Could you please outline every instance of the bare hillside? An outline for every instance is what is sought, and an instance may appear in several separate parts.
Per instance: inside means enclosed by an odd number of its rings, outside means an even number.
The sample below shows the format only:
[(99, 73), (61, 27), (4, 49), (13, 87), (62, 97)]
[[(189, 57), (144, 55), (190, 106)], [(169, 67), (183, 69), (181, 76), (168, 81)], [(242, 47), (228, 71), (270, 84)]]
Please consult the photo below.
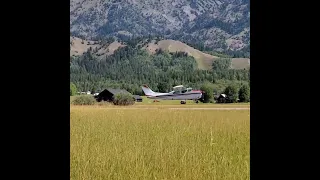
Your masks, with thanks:
[(232, 58), (232, 62), (231, 67), (233, 69), (249, 69), (250, 67), (250, 59), (248, 58)]
[(150, 43), (145, 47), (149, 52), (154, 53), (156, 49), (160, 49), (171, 52), (184, 52), (188, 53), (189, 56), (193, 56), (196, 60), (200, 69), (208, 69), (211, 67), (212, 61), (218, 57), (207, 54), (202, 52), (187, 45), (186, 44), (179, 41), (171, 40), (160, 40), (156, 45), (154, 41)]
[(75, 37), (70, 37), (70, 54), (71, 56), (76, 55), (81, 55), (85, 52), (91, 47), (92, 48), (100, 47), (100, 45), (96, 43), (98, 42), (93, 41), (89, 41), (85, 40)]
[(101, 58), (106, 57), (104, 56), (112, 55), (116, 49), (123, 46), (125, 46), (116, 41), (112, 42), (113, 43), (103, 45), (97, 41), (84, 40), (76, 37), (70, 37), (70, 56), (76, 56), (81, 55), (85, 52), (87, 52), (91, 47), (92, 52), (97, 56)]

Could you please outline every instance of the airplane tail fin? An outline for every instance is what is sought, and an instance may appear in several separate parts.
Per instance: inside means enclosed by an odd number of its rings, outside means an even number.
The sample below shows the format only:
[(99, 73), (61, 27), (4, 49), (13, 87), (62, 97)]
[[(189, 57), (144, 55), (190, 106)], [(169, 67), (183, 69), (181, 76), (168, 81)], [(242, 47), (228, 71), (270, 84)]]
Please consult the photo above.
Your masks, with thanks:
[(156, 93), (152, 91), (147, 85), (143, 85), (142, 88), (143, 91), (146, 96), (151, 96), (155, 94)]

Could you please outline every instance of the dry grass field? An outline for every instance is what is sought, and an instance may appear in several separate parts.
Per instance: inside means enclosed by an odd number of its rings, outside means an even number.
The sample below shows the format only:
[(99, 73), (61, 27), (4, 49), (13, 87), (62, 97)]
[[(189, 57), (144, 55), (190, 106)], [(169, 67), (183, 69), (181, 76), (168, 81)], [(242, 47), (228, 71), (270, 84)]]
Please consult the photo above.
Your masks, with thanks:
[[(205, 180), (209, 179), (222, 180), (249, 180), (250, 158), (249, 154), (250, 144), (250, 110), (189, 110), (170, 109), (173, 105), (153, 106), (153, 109), (147, 109), (148, 105), (136, 105), (127, 108), (111, 106), (71, 106), (70, 117), (70, 149), (70, 179), (74, 180), (87, 179), (85, 180), (126, 179), (194, 179)], [(174, 105), (176, 107), (191, 107), (180, 105)]]

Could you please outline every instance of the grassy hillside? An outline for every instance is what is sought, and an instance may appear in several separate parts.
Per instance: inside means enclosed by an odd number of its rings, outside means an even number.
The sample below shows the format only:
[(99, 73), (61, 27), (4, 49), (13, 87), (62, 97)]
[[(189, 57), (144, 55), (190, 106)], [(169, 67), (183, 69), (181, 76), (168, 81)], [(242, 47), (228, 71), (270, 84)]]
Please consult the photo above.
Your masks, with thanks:
[(108, 56), (113, 54), (115, 50), (120, 49), (118, 48), (122, 47), (126, 45), (120, 43), (117, 41), (110, 42), (104, 43), (97, 41), (86, 40), (75, 37), (70, 37), (70, 56), (79, 56), (86, 52), (90, 49), (92, 49), (93, 53), (97, 56), (101, 58)]
[(211, 67), (212, 61), (218, 58), (218, 57), (207, 54), (200, 51), (191, 47), (186, 44), (179, 41), (171, 40), (162, 40), (156, 43), (154, 41), (150, 43), (145, 47), (149, 52), (154, 53), (157, 49), (161, 49), (165, 51), (174, 52), (183, 52), (188, 53), (189, 56), (192, 56), (196, 59), (198, 66), (199, 69), (205, 69), (203, 70), (210, 69)]
[(85, 52), (87, 52), (90, 47), (93, 48), (100, 47), (102, 46), (96, 43), (99, 43), (95, 41), (91, 41), (82, 39), (75, 37), (70, 37), (70, 56), (76, 56), (81, 55)]
[[(162, 40), (157, 42), (155, 41), (150, 42), (149, 44), (144, 47), (143, 48), (147, 50), (151, 53), (155, 53), (157, 49), (161, 49), (165, 51), (172, 52), (183, 52), (188, 53), (188, 55), (193, 57), (196, 59), (198, 66), (199, 69), (207, 70), (211, 69), (212, 63), (215, 60), (219, 58), (219, 57), (208, 54), (200, 51), (182, 42), (173, 40)], [(250, 59), (248, 58), (232, 58), (232, 63), (231, 68), (234, 69), (241, 69), (248, 68), (250, 65)]]
[(250, 59), (248, 58), (232, 58), (231, 68), (234, 69), (249, 69), (250, 67)]
[[(168, 39), (164, 40), (157, 41), (153, 40), (150, 42), (145, 44), (141, 49), (145, 49), (151, 54), (155, 54), (157, 50), (162, 49), (163, 51), (174, 52), (185, 52), (190, 56), (194, 57), (198, 65), (198, 68), (204, 70), (208, 70), (212, 68), (212, 62), (218, 59), (219, 57), (205, 53), (194, 48), (182, 42)], [(113, 55), (114, 51), (122, 47), (126, 46), (126, 43), (116, 41), (103, 44), (98, 41), (93, 41), (83, 40), (79, 38), (75, 37), (70, 37), (70, 45), (71, 43), (70, 55), (72, 56), (77, 55), (75, 56), (81, 55), (86, 52), (91, 48), (94, 55), (98, 57), (98, 59), (103, 59), (107, 56)], [(244, 68), (248, 69), (250, 66), (250, 58), (232, 58), (232, 63), (231, 68), (234, 69), (244, 69)], [(144, 44), (140, 43), (139, 45)]]

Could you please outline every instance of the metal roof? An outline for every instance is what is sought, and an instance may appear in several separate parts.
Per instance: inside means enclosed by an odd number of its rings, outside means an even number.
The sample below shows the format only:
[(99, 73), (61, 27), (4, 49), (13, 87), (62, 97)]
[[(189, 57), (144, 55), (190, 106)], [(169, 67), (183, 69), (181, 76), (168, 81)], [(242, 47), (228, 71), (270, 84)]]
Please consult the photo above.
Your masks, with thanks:
[(129, 92), (123, 89), (116, 89), (108, 88), (105, 90), (107, 90), (114, 95), (120, 93), (126, 93), (131, 94)]
[(185, 86), (182, 85), (178, 85), (176, 86), (172, 87), (174, 88), (180, 88)]
[(226, 95), (227, 94), (221, 94), (221, 97), (222, 95), (225, 99)]
[(142, 97), (138, 95), (134, 95), (132, 96), (136, 99), (142, 99)]

